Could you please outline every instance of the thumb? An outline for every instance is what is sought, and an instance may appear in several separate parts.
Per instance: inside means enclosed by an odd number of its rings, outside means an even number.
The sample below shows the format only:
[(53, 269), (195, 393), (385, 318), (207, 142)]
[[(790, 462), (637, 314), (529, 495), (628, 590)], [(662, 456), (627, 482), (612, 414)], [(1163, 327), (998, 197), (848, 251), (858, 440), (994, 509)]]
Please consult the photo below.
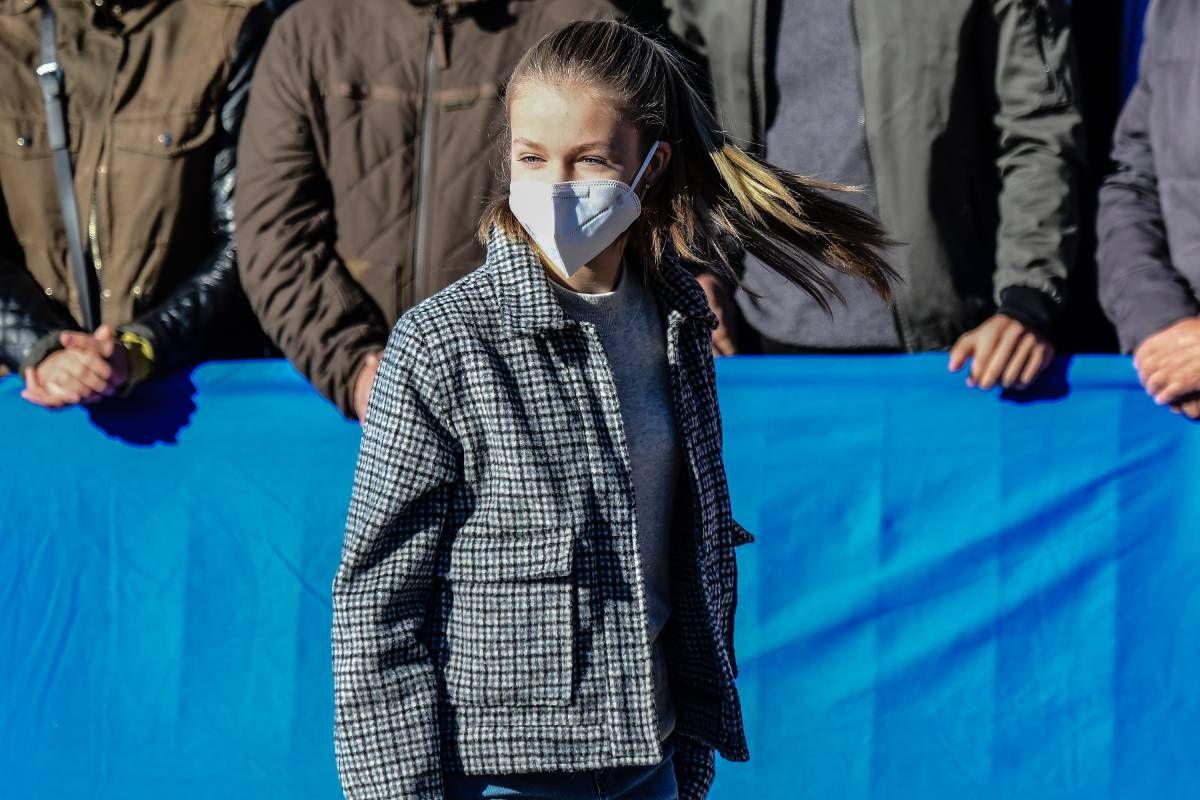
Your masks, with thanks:
[(95, 331), (94, 336), (97, 339), (103, 341), (111, 341), (114, 337), (113, 329), (107, 324), (103, 324)]
[(65, 349), (80, 351), (89, 351), (93, 349), (91, 337), (86, 334), (70, 331), (65, 331), (60, 336), (60, 342)]
[(32, 367), (30, 367), (25, 370), (24, 375), (25, 381), (27, 386), (39, 392), (43, 390), (36, 369)]

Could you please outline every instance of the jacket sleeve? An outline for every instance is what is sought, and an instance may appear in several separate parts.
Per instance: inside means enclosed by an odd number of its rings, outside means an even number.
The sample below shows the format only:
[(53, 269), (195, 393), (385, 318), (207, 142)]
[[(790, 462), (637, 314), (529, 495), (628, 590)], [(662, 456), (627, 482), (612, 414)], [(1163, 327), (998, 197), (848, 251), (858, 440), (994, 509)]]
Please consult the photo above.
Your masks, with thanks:
[(369, 352), (382, 350), (388, 336), (388, 325), (376, 303), (353, 278), (335, 249), (337, 234), (331, 188), (316, 149), (313, 121), (309, 113), (310, 93), (301, 58), (305, 50), (285, 15), (269, 38), (255, 80), (239, 150), (241, 173), (237, 209), (241, 280), (266, 333), (301, 372), (348, 416), (354, 417), (353, 388), (358, 366)]
[(693, 739), (676, 734), (671, 739), (675, 749), (672, 761), (675, 773), (679, 800), (705, 800), (708, 796), (715, 774), (715, 759), (713, 749)]
[(419, 335), (402, 320), (390, 337), (371, 395), (348, 514), (342, 560), (333, 585), (333, 651), (335, 698), (335, 748), (340, 776), (347, 800), (390, 799), (439, 800), (442, 796), (437, 689), (431, 655), (419, 635), (431, 589), (433, 570), (453, 488), (460, 474), (458, 448), (437, 397), (427, 361), (429, 353)]
[(994, 119), (998, 134), (998, 170), (1002, 178), (994, 281), (995, 301), (1000, 311), (1048, 335), (1061, 312), (1068, 272), (1074, 261), (1078, 237), (1078, 182), (1083, 169), (1085, 148), (1082, 120), (1076, 101), (1074, 58), (1066, 8), (1061, 0), (993, 0), (996, 37), (995, 88), (998, 106)]
[(61, 304), (48, 299), (26, 267), (20, 246), (10, 225), (2, 187), (0, 187), (0, 364), (19, 374), (27, 367), (36, 366), (48, 354), (59, 348), (59, 333), (64, 330), (78, 330), (79, 326)]
[(1182, 319), (1200, 315), (1200, 305), (1185, 278), (1172, 265), (1158, 191), (1158, 183), (1150, 127), (1155, 67), (1151, 57), (1153, 45), (1153, 5), (1147, 25), (1138, 80), (1121, 114), (1114, 137), (1113, 156), (1115, 170), (1101, 186), (1098, 219), (1098, 279), (1101, 304), (1117, 329), (1122, 350), (1133, 353), (1148, 337)]
[(239, 283), (234, 235), (234, 191), (237, 180), (237, 142), (252, 78), (261, 48), (274, 17), (271, 3), (260, 3), (247, 14), (235, 44), (230, 77), (219, 114), (217, 151), (214, 158), (211, 194), (212, 246), (189, 277), (184, 280), (158, 305), (121, 329), (135, 333), (150, 343), (154, 352), (153, 371), (157, 373), (168, 371), (197, 358), (216, 326), (252, 330), (252, 317)]

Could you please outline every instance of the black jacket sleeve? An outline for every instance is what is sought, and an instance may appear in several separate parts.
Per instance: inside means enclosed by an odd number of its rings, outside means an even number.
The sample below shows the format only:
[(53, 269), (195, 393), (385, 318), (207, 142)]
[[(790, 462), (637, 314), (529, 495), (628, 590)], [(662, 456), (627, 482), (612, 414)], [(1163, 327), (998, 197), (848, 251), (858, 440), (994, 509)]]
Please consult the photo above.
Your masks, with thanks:
[(992, 0), (992, 23), (996, 28), (997, 53), (993, 81), (998, 107), (994, 116), (999, 145), (996, 166), (1003, 182), (998, 200), (1000, 219), (996, 245), (995, 300), (999, 311), (1050, 339), (1064, 305), (1066, 285), (1078, 243), (1079, 206), (1078, 185), (1085, 168), (1085, 143), (1082, 117), (1077, 100), (1077, 77), (1067, 5), (1061, 0)]
[(78, 326), (64, 306), (48, 298), (26, 268), (22, 251), (10, 224), (2, 185), (0, 188), (0, 364), (15, 372), (36, 364), (57, 347), (58, 335), (62, 330), (78, 330)]
[[(1147, 20), (1138, 81), (1122, 112), (1114, 138), (1113, 157), (1117, 169), (1105, 181), (1101, 189), (1098, 219), (1098, 282), (1102, 306), (1117, 329), (1122, 350), (1131, 353), (1155, 333), (1184, 318), (1200, 315), (1200, 306), (1185, 277), (1173, 267), (1158, 190), (1158, 176), (1152, 142), (1151, 119), (1157, 70), (1170, 69), (1171, 64), (1156, 62), (1153, 56), (1156, 21), (1154, 5)], [(1171, 135), (1193, 135), (1178, 130)]]
[(234, 199), (237, 141), (258, 56), (274, 18), (287, 3), (276, 2), (258, 4), (246, 17), (236, 43), (232, 68), (219, 119), (217, 152), (214, 159), (211, 198), (213, 247), (197, 265), (192, 275), (180, 283), (159, 305), (120, 329), (134, 333), (149, 342), (154, 352), (153, 373), (168, 371), (197, 358), (218, 326), (238, 325), (253, 318), (239, 281), (234, 233)]

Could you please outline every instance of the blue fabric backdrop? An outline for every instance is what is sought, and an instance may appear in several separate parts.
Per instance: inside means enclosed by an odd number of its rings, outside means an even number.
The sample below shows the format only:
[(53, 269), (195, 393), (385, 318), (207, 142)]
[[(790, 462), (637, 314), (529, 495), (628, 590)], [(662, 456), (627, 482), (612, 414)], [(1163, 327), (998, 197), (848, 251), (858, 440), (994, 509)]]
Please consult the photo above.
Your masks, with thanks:
[(1136, 83), (1138, 71), (1138, 62), (1142, 40), (1144, 18), (1149, 5), (1150, 0), (1124, 0), (1123, 7), (1124, 13), (1122, 23), (1121, 75), (1122, 83), (1121, 88), (1122, 98), (1126, 97)]
[[(1200, 558), (1199, 429), (1147, 400), (1127, 359), (1091, 356), (1060, 367), (1037, 394), (1017, 399), (966, 391), (939, 356), (847, 359), (736, 359), (718, 365), (734, 511), (759, 541), (738, 550), (742, 578), (737, 640), (752, 762), (719, 765), (715, 798), (1194, 798), (1200, 796)], [(339, 796), (333, 754), (328, 602), (359, 434), (281, 362), (210, 365), (150, 387), (125, 407), (49, 413), (21, 402), (16, 379), (0, 379), (0, 798), (333, 798)]]

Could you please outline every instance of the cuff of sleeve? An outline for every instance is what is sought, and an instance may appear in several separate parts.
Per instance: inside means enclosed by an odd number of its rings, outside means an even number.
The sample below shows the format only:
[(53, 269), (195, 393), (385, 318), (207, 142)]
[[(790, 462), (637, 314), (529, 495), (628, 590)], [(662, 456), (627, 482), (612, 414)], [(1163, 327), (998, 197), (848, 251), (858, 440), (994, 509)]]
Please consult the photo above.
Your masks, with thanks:
[(998, 312), (1015, 320), (1047, 340), (1053, 340), (1060, 306), (1054, 299), (1039, 290), (1024, 286), (1013, 286), (1002, 290)]
[(63, 330), (56, 330), (47, 334), (37, 341), (28, 352), (19, 367), (19, 372), (23, 377), (26, 370), (37, 366), (49, 355), (60, 350), (64, 349), (60, 340)]
[(1122, 306), (1129, 311), (1123, 317), (1115, 320), (1122, 352), (1133, 354), (1146, 339), (1180, 321), (1200, 315), (1200, 310), (1195, 302), (1189, 302), (1179, 297), (1176, 287), (1150, 287), (1122, 298)]
[(119, 329), (118, 334), (120, 343), (125, 349), (128, 355), (129, 373), (122, 395), (126, 395), (135, 387), (143, 382), (153, 374), (155, 361), (155, 353), (153, 343), (146, 330), (141, 329), (136, 326), (130, 326)]

